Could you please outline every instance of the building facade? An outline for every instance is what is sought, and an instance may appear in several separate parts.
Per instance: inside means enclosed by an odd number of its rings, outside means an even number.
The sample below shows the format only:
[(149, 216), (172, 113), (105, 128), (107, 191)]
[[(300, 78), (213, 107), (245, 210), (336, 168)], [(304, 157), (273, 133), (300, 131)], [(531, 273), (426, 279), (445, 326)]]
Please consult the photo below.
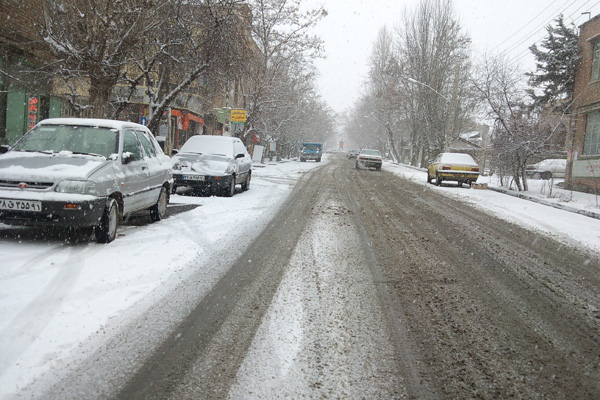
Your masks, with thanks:
[(567, 188), (595, 193), (600, 193), (600, 14), (579, 26), (579, 53), (580, 59), (577, 65), (574, 88), (571, 127), (570, 132), (567, 136), (567, 157), (566, 184)]
[(42, 74), (33, 72), (50, 59), (50, 55), (37, 37), (36, 32), (35, 20), (41, 13), (41, 2), (37, 0), (1, 0), (0, 5), (0, 63), (0, 143), (5, 144), (12, 144), (26, 132), (29, 128), (42, 119), (61, 116), (62, 101), (59, 97), (52, 95), (51, 83)]
[[(70, 93), (64, 85), (53, 81), (50, 75), (35, 74), (31, 71), (43, 71), (54, 59), (49, 49), (41, 38), (38, 23), (43, 11), (40, 0), (1, 0), (0, 5), (0, 96), (0, 143), (11, 145), (40, 120), (55, 117), (76, 116), (87, 117), (87, 111), (77, 110), (70, 106), (68, 99)], [(237, 75), (232, 79), (222, 81), (206, 79), (202, 76), (193, 82), (173, 99), (168, 110), (164, 115), (156, 135), (167, 137), (171, 148), (178, 148), (193, 134), (222, 134), (224, 128), (217, 120), (213, 109), (222, 107), (245, 108), (244, 99), (242, 95), (243, 75)], [(143, 82), (139, 86), (126, 107), (117, 118), (144, 124), (148, 121), (149, 101)], [(236, 26), (240, 27), (239, 40), (247, 42), (245, 48), (254, 53), (257, 48), (251, 37), (252, 16), (249, 7), (244, 4), (236, 7), (233, 15), (239, 22)], [(125, 97), (128, 87), (117, 83), (113, 95), (117, 97)], [(89, 88), (84, 85), (78, 89), (81, 103), (85, 104)]]

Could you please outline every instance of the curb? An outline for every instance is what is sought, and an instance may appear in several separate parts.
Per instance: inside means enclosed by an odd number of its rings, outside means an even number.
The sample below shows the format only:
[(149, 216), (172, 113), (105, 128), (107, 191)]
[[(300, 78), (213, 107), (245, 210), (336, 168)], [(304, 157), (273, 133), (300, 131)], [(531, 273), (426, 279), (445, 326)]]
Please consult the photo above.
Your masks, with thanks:
[(600, 213), (584, 210), (569, 206), (558, 203), (550, 202), (540, 198), (527, 195), (502, 188), (489, 186), (487, 190), (492, 190), (500, 193), (505, 194), (534, 202), (555, 208), (574, 213), (593, 218), (600, 220)]

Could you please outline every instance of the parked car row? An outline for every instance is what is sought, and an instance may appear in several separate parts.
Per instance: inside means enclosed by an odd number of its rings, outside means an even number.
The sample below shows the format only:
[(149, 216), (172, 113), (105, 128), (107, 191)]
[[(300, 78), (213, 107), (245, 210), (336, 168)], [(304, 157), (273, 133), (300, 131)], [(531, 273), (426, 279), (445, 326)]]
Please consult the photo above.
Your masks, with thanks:
[(165, 217), (170, 194), (178, 187), (186, 186), (195, 191), (214, 192), (228, 196), (233, 196), (236, 184), (241, 184), (243, 190), (248, 190), (251, 177), (251, 159), (240, 139), (230, 137), (196, 136), (189, 140), (173, 159), (166, 156), (154, 136), (145, 126), (130, 122), (94, 119), (63, 118), (45, 120), (39, 123), (11, 147), (2, 145), (0, 159), (0, 222), (13, 225), (60, 226), (77, 230), (83, 235), (91, 235), (93, 230), (98, 243), (108, 243), (116, 238), (118, 225), (124, 215), (143, 210), (148, 211), (152, 221), (159, 221)]

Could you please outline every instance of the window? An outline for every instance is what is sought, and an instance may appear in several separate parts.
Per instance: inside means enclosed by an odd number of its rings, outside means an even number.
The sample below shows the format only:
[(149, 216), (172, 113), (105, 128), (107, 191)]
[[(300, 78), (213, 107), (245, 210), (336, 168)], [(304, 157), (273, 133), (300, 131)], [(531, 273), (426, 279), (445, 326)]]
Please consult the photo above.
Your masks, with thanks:
[(584, 155), (591, 155), (600, 154), (600, 111), (595, 112), (587, 114), (587, 125), (585, 137), (584, 150)]
[(142, 160), (142, 153), (139, 145), (138, 140), (133, 130), (124, 130), (124, 137), (123, 152), (131, 152), (134, 156), (134, 160)]
[(145, 132), (137, 131), (138, 137), (141, 144), (147, 157), (152, 158), (152, 157), (156, 157), (156, 150), (153, 145), (149, 138), (147, 137)]
[(592, 80), (593, 81), (600, 80), (600, 41), (596, 41), (593, 46), (594, 46), (593, 52), (592, 73), (591, 81)]

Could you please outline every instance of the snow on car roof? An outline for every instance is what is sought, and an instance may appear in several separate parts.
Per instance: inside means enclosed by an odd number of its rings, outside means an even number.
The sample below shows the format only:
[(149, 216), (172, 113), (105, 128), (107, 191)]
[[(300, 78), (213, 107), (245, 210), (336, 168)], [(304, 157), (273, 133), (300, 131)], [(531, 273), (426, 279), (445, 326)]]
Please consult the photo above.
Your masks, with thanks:
[(442, 153), (441, 155), (440, 162), (446, 163), (463, 164), (468, 164), (477, 165), (477, 164), (470, 154), (462, 153)]
[(207, 135), (199, 135), (190, 137), (182, 147), (181, 146), (180, 152), (184, 153), (186, 152), (206, 154), (210, 154), (232, 156), (233, 154), (233, 144), (236, 138), (230, 137)]
[(125, 127), (132, 127), (148, 129), (144, 126), (133, 122), (105, 119), (79, 118), (49, 118), (51, 119), (46, 119), (39, 122), (38, 125), (73, 125), (94, 126), (110, 128), (117, 129), (121, 129)]

